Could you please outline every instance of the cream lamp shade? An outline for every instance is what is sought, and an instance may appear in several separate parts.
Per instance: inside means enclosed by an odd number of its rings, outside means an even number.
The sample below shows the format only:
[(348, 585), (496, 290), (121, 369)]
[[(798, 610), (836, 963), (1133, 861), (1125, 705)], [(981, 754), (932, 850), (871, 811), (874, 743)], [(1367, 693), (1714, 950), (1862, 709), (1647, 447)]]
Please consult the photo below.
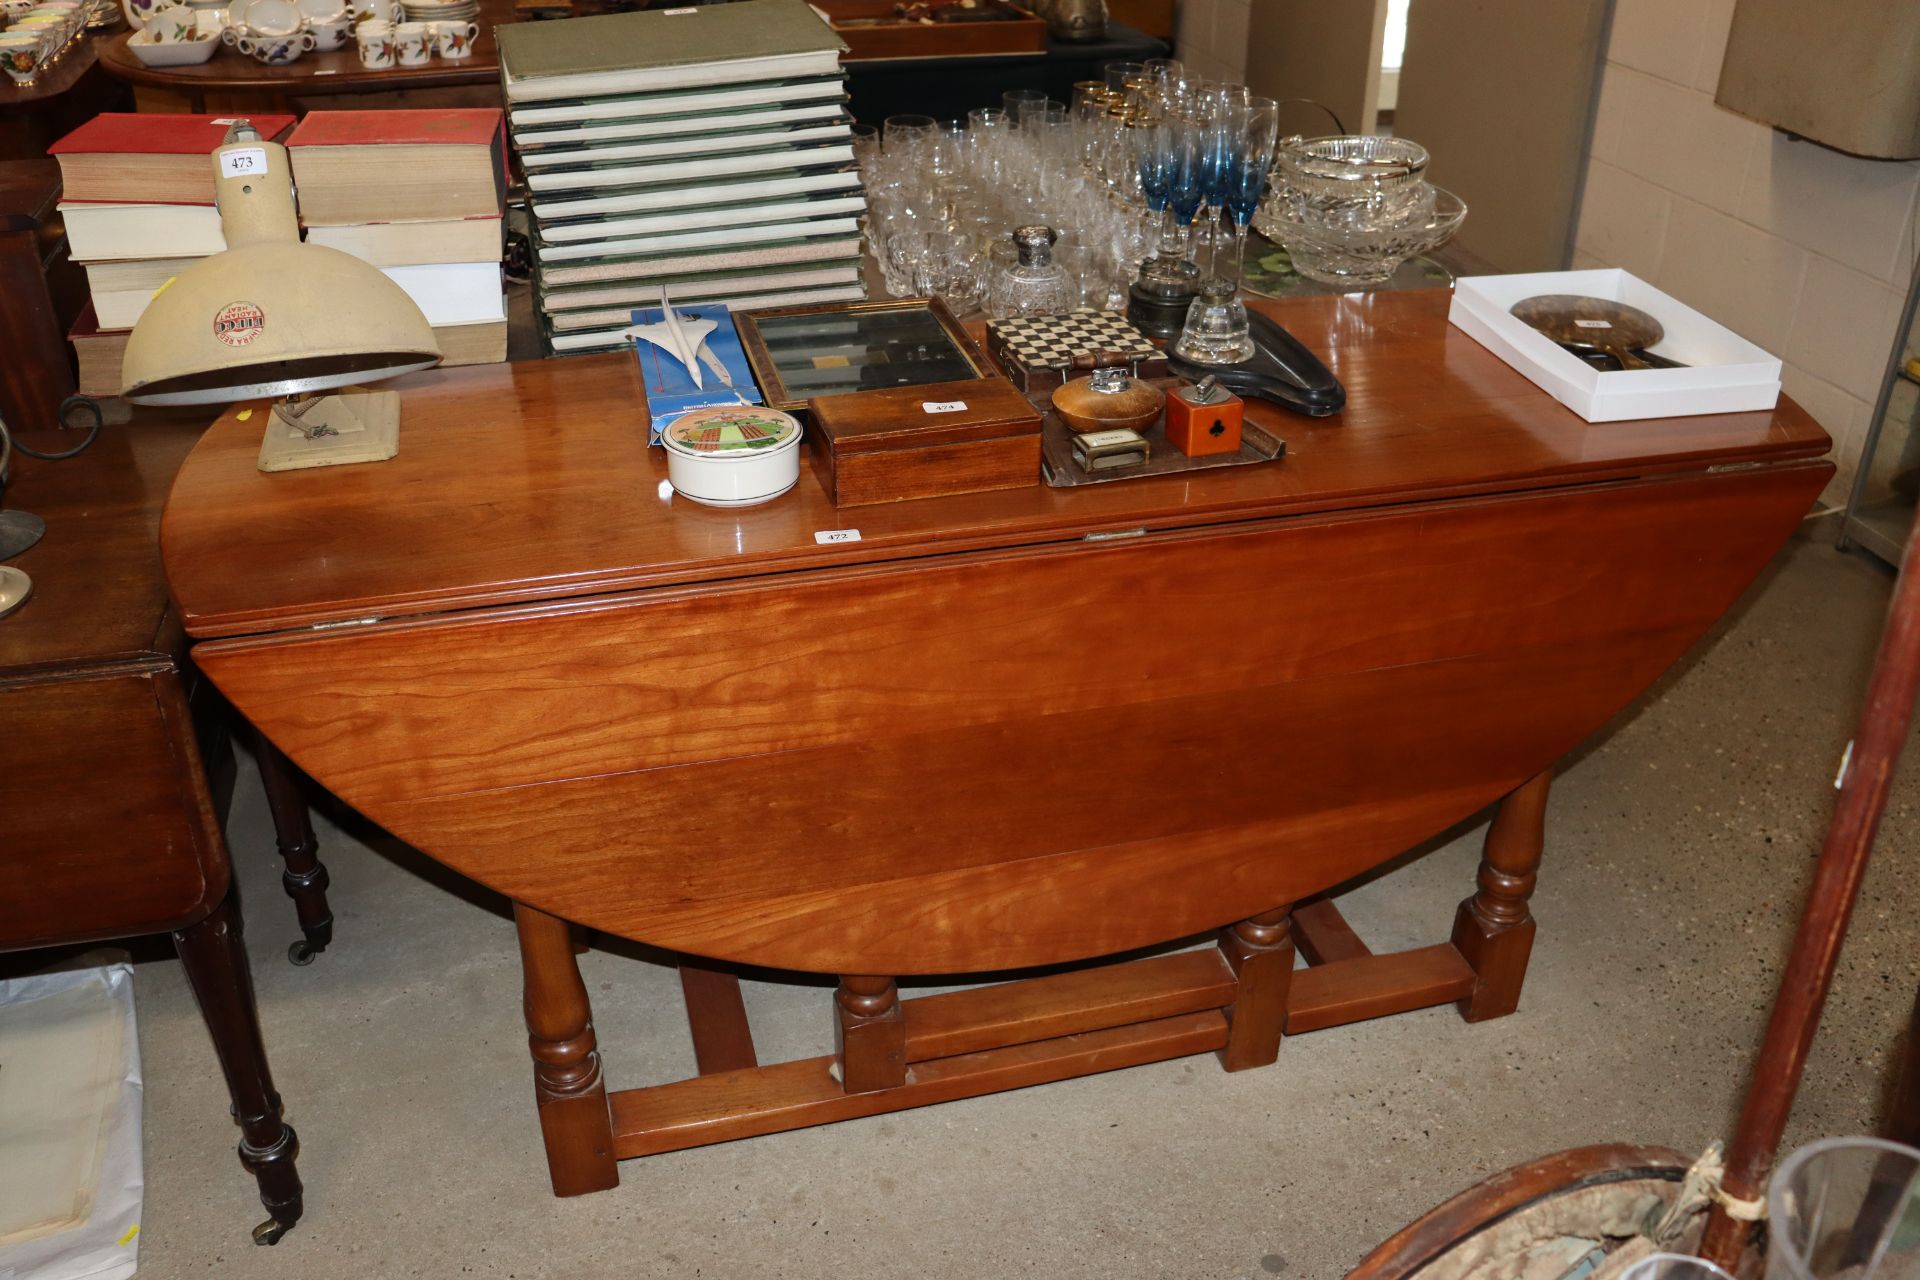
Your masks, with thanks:
[[(328, 391), (431, 367), (441, 356), (425, 316), (403, 290), (372, 265), (339, 250), (300, 242), (287, 152), (241, 121), (211, 157), (226, 249), (189, 267), (156, 293), (129, 336), (122, 367), (123, 396), (138, 404), (193, 405)], [(280, 406), (274, 414), (297, 426), (310, 406)], [(337, 434), (312, 425), (323, 414), (305, 418), (310, 435)]]

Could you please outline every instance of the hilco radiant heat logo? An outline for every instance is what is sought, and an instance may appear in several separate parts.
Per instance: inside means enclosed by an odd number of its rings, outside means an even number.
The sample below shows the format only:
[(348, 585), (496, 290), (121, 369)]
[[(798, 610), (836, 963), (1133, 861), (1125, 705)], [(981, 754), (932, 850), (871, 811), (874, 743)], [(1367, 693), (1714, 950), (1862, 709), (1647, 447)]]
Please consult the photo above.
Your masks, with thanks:
[(258, 306), (250, 302), (239, 301), (228, 304), (219, 311), (214, 318), (214, 335), (223, 343), (236, 347), (249, 345), (264, 329), (264, 314)]

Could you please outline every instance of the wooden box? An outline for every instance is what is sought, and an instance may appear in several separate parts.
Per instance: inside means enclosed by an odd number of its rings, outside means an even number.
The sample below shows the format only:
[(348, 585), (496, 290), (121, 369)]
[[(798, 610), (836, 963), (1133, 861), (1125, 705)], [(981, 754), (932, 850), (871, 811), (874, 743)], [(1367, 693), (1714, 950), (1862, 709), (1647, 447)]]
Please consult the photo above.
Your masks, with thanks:
[(843, 61), (983, 56), (1044, 55), (1048, 48), (1046, 23), (1022, 8), (1001, 0), (983, 0), (983, 7), (1000, 15), (997, 19), (960, 22), (917, 22), (895, 15), (895, 0), (815, 0), (815, 7), (827, 17), (834, 30), (849, 47)]
[(1041, 416), (1019, 391), (1003, 379), (994, 378), (868, 391), (809, 400), (811, 420), (808, 436), (813, 469), (835, 505), (844, 507), (1033, 486), (1040, 481)]

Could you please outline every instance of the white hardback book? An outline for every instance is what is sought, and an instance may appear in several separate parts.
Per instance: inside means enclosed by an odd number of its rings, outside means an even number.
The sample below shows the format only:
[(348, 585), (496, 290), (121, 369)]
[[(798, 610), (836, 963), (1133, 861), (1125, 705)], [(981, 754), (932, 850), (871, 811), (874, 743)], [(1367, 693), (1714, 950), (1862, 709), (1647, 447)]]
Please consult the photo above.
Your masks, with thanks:
[[(757, 151), (772, 147), (826, 142), (849, 138), (851, 123), (842, 121), (799, 128), (701, 136), (521, 152), (522, 167), (530, 171), (530, 183), (535, 180), (532, 172), (555, 166), (580, 165), (626, 160), (641, 161), (686, 156), (716, 156), (729, 153)], [(585, 185), (610, 185), (600, 181)]]
[(741, 85), (698, 92), (655, 93), (599, 97), (589, 101), (570, 101), (530, 106), (512, 105), (508, 119), (517, 139), (521, 129), (561, 123), (598, 122), (643, 118), (679, 116), (712, 119), (715, 112), (747, 107), (841, 99), (846, 93), (844, 78), (837, 73), (817, 79)]
[(763, 143), (763, 149), (738, 155), (693, 158), (645, 164), (588, 166), (529, 172), (526, 180), (534, 192), (648, 186), (685, 183), (689, 181), (797, 170), (852, 162), (853, 154), (851, 144), (789, 148), (777, 145), (767, 149)]
[(690, 252), (736, 245), (767, 243), (810, 237), (844, 236), (858, 233), (858, 221), (853, 216), (756, 225), (735, 226), (648, 236), (639, 236), (554, 245), (542, 243), (537, 250), (541, 264), (570, 262), (588, 259), (628, 257)]
[(138, 322), (157, 290), (143, 288), (128, 290), (92, 290), (90, 294), (98, 326), (103, 330), (131, 329)]
[(776, 106), (770, 109), (745, 111), (716, 117), (711, 114), (636, 119), (611, 123), (597, 123), (549, 128), (516, 129), (513, 142), (525, 158), (540, 148), (645, 139), (659, 139), (723, 131), (745, 131), (840, 119), (845, 108), (837, 95), (833, 100), (794, 106)]
[(690, 217), (689, 225), (711, 224), (723, 220), (733, 220), (734, 204), (812, 193), (854, 190), (860, 188), (860, 175), (853, 170), (807, 173), (712, 186), (662, 186), (657, 188), (621, 191), (611, 195), (536, 199), (532, 209), (542, 225), (542, 236), (552, 239), (591, 237), (549, 234), (546, 224), (551, 220), (619, 213), (641, 213), (691, 209), (701, 206), (722, 205), (728, 208), (717, 212), (710, 209)]
[(503, 289), (499, 261), (429, 264), (383, 268), (383, 273), (401, 287), (423, 312), (429, 324), (434, 326), (463, 325), (499, 320), (505, 317)]
[[(631, 324), (631, 309), (614, 308), (603, 311), (568, 313), (568, 318), (588, 327), (563, 330), (556, 325), (548, 340), (557, 352), (580, 352), (625, 347), (633, 341), (622, 332)], [(857, 301), (865, 298), (864, 286), (856, 286), (774, 293), (726, 299), (729, 309), (734, 313), (778, 307), (801, 306), (842, 301)]]
[(90, 295), (106, 292), (144, 290), (150, 293), (187, 268), (203, 259), (196, 257), (162, 258), (88, 262), (85, 266)]
[(63, 217), (71, 257), (79, 261), (203, 257), (226, 250), (219, 210), (210, 205), (128, 204), (63, 202), (57, 207)]
[(733, 206), (726, 212), (726, 226), (718, 226), (712, 209), (676, 210), (644, 216), (590, 219), (577, 222), (543, 223), (538, 228), (538, 237), (543, 249), (584, 247), (590, 242), (694, 231), (723, 234), (729, 229), (831, 216), (857, 215), (865, 209), (865, 195), (857, 190), (851, 194), (796, 200), (777, 200)]
[(378, 267), (388, 267), (499, 259), (503, 252), (503, 219), (497, 217), (430, 221), (308, 226), (306, 242), (345, 251)]
[[(857, 261), (835, 266), (779, 272), (747, 272), (704, 279), (696, 278), (667, 284), (675, 303), (692, 303), (760, 293), (772, 289), (790, 290), (805, 288), (840, 287), (861, 282), (861, 270)], [(658, 282), (626, 282), (605, 286), (542, 290), (538, 302), (556, 326), (562, 325), (562, 313), (616, 307), (641, 307), (661, 305), (662, 284)]]

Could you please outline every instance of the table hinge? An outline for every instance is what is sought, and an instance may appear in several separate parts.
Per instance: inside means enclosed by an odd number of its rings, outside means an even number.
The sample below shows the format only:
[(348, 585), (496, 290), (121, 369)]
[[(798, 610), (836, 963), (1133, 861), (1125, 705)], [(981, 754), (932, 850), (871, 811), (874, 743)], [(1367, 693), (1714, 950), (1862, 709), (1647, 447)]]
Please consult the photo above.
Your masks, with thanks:
[(1090, 532), (1083, 535), (1083, 541), (1093, 542), (1132, 538), (1144, 536), (1148, 532), (1145, 526), (1116, 531)]
[(1773, 464), (1757, 461), (1745, 461), (1710, 465), (1706, 469), (1707, 474), (1714, 474), (1752, 470), (1768, 466)]
[(362, 617), (318, 622), (311, 625), (308, 629), (315, 630), (322, 630), (364, 626), (372, 625), (383, 620), (380, 615), (370, 615)]

